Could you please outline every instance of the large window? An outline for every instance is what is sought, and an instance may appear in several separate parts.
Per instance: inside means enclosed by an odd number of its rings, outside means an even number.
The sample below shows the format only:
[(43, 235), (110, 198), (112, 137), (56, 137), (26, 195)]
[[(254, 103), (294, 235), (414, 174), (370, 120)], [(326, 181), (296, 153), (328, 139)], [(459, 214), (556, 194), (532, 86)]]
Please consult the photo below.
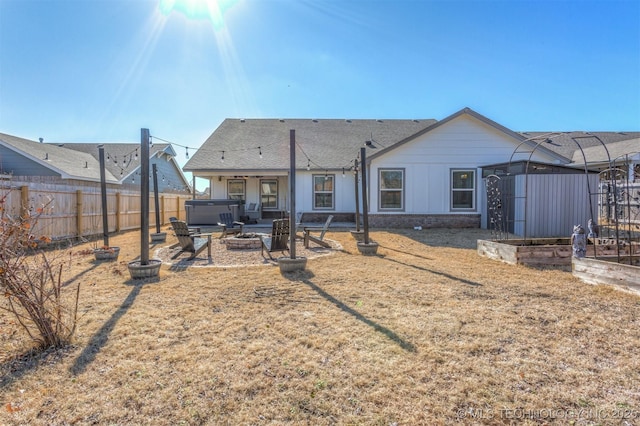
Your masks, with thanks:
[(313, 175), (313, 209), (334, 209), (334, 175)]
[(228, 189), (227, 194), (228, 192), (228, 199), (245, 200), (245, 180), (228, 180), (227, 183)]
[(451, 210), (475, 210), (475, 170), (451, 170)]
[(400, 210), (404, 209), (404, 169), (379, 169), (379, 188), (380, 210)]
[(261, 208), (264, 210), (276, 210), (278, 207), (278, 181), (274, 179), (275, 180), (261, 180)]

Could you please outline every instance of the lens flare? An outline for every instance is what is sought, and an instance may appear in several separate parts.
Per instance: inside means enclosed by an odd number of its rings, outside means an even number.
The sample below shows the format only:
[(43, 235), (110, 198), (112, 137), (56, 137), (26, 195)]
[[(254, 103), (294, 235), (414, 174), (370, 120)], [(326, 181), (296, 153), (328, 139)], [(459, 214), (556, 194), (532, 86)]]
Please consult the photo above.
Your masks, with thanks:
[(160, 0), (159, 6), (160, 10), (164, 15), (168, 15), (174, 11), (182, 13), (188, 18), (197, 20), (202, 19), (210, 20), (215, 30), (220, 30), (224, 25), (224, 21), (223, 16), (226, 11), (235, 4), (239, 0)]

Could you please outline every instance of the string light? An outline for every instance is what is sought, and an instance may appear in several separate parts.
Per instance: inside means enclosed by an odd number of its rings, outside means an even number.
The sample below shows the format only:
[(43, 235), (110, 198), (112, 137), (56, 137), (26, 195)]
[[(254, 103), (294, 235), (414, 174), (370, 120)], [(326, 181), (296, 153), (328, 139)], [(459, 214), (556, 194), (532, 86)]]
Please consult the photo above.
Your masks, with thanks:
[(225, 156), (224, 157), (225, 152), (223, 149), (222, 153), (221, 162), (224, 162)]
[(308, 172), (310, 169), (310, 160), (311, 159), (307, 158), (308, 161), (306, 169), (307, 169)]
[(342, 171), (342, 177), (345, 178), (345, 169), (343, 166)]
[(263, 157), (260, 145), (258, 148), (259, 152), (259, 156), (262, 160)]
[(185, 147), (185, 155), (188, 160), (189, 156), (188, 147)]

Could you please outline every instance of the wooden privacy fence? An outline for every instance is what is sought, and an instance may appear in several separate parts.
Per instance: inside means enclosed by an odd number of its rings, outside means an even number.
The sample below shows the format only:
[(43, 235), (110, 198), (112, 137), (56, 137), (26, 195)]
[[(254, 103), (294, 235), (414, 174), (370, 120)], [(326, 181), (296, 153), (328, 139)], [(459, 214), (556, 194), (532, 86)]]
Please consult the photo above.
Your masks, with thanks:
[[(55, 240), (83, 238), (102, 235), (102, 208), (100, 187), (88, 185), (81, 187), (76, 186), (30, 182), (18, 183), (14, 181), (0, 185), (1, 196), (6, 196), (4, 206), (5, 212), (13, 216), (24, 216), (29, 209), (32, 214), (39, 213), (40, 217), (34, 231), (34, 235), (45, 235)], [(139, 192), (112, 187), (107, 189), (107, 213), (110, 233), (140, 228), (141, 216), (141, 198)], [(159, 193), (159, 215), (161, 225), (169, 223), (169, 217), (175, 217), (184, 220), (186, 215), (184, 203), (192, 197), (186, 194)], [(156, 216), (154, 195), (150, 194), (149, 228), (154, 229), (156, 224)]]

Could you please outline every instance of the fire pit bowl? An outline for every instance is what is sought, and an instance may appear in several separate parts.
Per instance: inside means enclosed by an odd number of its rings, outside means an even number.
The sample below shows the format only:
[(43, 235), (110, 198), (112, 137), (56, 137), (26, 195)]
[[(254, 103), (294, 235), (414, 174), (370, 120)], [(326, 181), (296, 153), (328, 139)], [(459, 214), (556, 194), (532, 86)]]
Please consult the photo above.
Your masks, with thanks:
[(267, 234), (255, 233), (244, 233), (223, 239), (227, 250), (246, 250), (259, 249), (261, 246), (261, 237)]

